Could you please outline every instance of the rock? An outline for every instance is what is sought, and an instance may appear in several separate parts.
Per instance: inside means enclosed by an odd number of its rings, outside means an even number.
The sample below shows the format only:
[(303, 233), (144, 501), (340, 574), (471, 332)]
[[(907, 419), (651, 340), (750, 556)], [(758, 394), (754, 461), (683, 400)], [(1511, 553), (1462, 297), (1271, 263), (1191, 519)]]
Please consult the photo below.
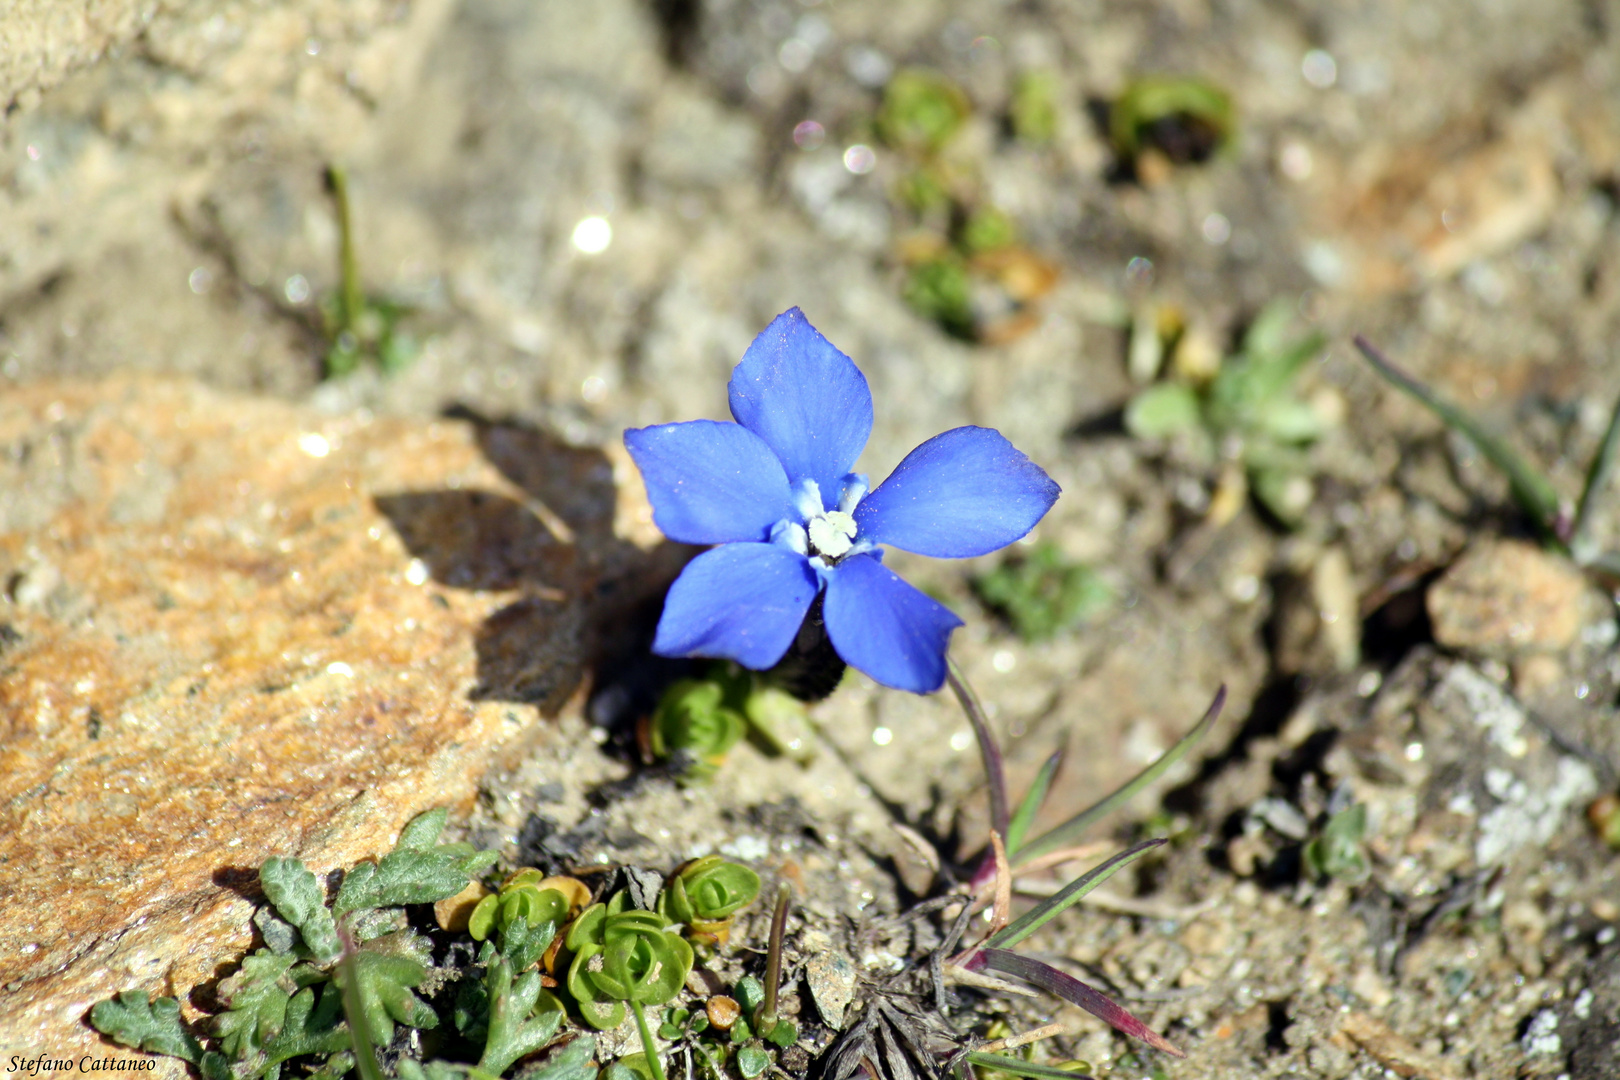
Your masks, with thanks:
[(1436, 641), (1447, 647), (1484, 653), (1550, 652), (1573, 644), (1581, 628), (1582, 600), (1588, 586), (1579, 572), (1569, 563), (1522, 541), (1491, 540), (1473, 544), (1427, 592), (1427, 605)]
[(663, 558), (616, 537), (613, 521), (636, 519), (603, 453), (558, 445), (531, 431), (470, 421), (413, 422), (318, 414), (277, 403), (225, 396), (190, 383), (125, 377), (98, 383), (40, 383), (10, 392), (0, 404), (0, 682), (0, 983), (0, 1048), (61, 1056), (111, 1052), (82, 1021), (91, 1003), (129, 987), (182, 996), (249, 946), (259, 863), (270, 854), (297, 855), (319, 874), (387, 849), (407, 818), (433, 805), (467, 809), (486, 770), (538, 744), (558, 744), (556, 717), (578, 702), (597, 633), (646, 596), (629, 576)]

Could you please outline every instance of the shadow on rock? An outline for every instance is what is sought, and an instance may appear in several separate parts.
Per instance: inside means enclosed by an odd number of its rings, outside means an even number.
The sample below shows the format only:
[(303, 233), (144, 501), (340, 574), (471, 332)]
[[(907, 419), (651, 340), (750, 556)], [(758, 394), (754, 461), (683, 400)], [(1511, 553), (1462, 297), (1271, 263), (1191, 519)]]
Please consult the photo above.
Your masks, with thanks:
[(485, 457), (525, 495), (521, 500), (495, 491), (441, 490), (380, 495), (375, 503), (434, 581), (460, 590), (518, 592), (518, 597), (485, 620), (476, 639), (478, 684), (471, 698), (533, 704), (552, 717), (581, 686), (588, 670), (598, 691), (624, 681), (627, 658), (645, 653), (667, 586), (692, 554), (691, 548), (665, 542), (647, 551), (614, 535), (614, 515), (618, 497), (611, 464), (601, 450), (571, 446), (519, 422), (491, 420), (459, 406), (447, 415), (472, 424)]

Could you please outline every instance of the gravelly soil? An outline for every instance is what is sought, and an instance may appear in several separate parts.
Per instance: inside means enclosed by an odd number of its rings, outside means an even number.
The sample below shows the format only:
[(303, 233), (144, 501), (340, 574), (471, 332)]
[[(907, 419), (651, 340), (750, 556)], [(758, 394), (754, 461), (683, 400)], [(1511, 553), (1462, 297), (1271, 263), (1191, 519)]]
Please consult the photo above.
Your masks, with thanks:
[[(17, 227), (0, 258), (0, 375), (11, 381), (139, 367), (348, 408), (427, 415), (455, 406), (537, 424), (579, 443), (612, 439), (624, 425), (723, 415), (728, 369), (773, 314), (797, 304), (870, 378), (879, 418), (863, 467), (879, 478), (921, 439), (962, 422), (995, 426), (1050, 470), (1066, 493), (1038, 535), (1101, 570), (1123, 600), (1110, 616), (1041, 644), (1024, 644), (974, 599), (968, 581), (997, 563), (892, 562), (967, 618), (956, 648), (1007, 739), (1015, 790), (1055, 747), (1069, 760), (1049, 817), (1057, 821), (1171, 743), (1224, 681), (1233, 697), (1203, 756), (1156, 794), (1176, 843), (1102, 904), (1069, 917), (1039, 945), (1108, 984), (1191, 1056), (1137, 1067), (1123, 1042), (1077, 1012), (1057, 1050), (1132, 1075), (1154, 1066), (1175, 1077), (1620, 1076), (1620, 881), (1582, 813), (1620, 768), (1613, 610), (1597, 592), (1573, 599), (1579, 634), (1533, 656), (1509, 646), (1449, 652), (1430, 641), (1420, 593), (1474, 538), (1526, 531), (1479, 454), (1369, 376), (1347, 344), (1361, 330), (1502, 428), (1572, 497), (1620, 387), (1620, 68), (1616, 3), (1299, 4), (910, 2), (426, 0), (394, 11), (311, 0), (267, 19), (244, 8), (156, 19), (133, 54), (110, 59), (4, 121), (3, 212)], [(582, 724), (570, 759), (532, 763), (494, 788), (474, 832), (532, 856), (664, 864), (711, 845), (761, 858), (805, 888), (804, 919), (852, 949), (851, 920), (905, 903), (895, 819), (927, 835), (982, 836), (982, 790), (963, 721), (949, 701), (914, 699), (855, 679), (815, 712), (822, 752), (807, 769), (741, 750), (716, 788), (683, 792), (655, 779), (593, 803), (586, 793), (629, 769)], [(1250, 508), (1220, 527), (1204, 523), (1213, 476), (1182, 452), (1129, 439), (1116, 420), (1133, 387), (1125, 360), (1132, 312), (1174, 303), (1198, 331), (1223, 342), (1277, 297), (1329, 337), (1304, 386), (1345, 418), (1311, 451), (1317, 494), (1301, 528), (1287, 533)], [(1015, 218), (1028, 249), (1060, 270), (1020, 334), (996, 345), (958, 341), (905, 306), (901, 253), (914, 220), (893, 194), (905, 165), (870, 133), (883, 82), (904, 65), (933, 66), (965, 87), (973, 112), (955, 148), (976, 194)], [(311, 299), (334, 286), (335, 230), (320, 165), (350, 165), (366, 285), (411, 303), (421, 353), (404, 373), (322, 382)], [(1122, 177), (1097, 118), (1135, 72), (1196, 72), (1231, 91), (1240, 119), (1228, 152), (1150, 183)], [(1370, 880), (1314, 884), (1300, 871), (1300, 842), (1346, 799), (1369, 805)], [(1005, 117), (1019, 75), (1052, 72), (1057, 134), (1047, 147), (1013, 139)], [(588, 255), (570, 239), (590, 215), (611, 223), (611, 245)], [(1100, 840), (1134, 837), (1156, 803), (1147, 798)], [(878, 145), (869, 173), (845, 167), (846, 147)], [(808, 119), (826, 140), (802, 150), (791, 133)], [(1320, 566), (1349, 568), (1331, 597)], [(1328, 615), (1367, 621), (1346, 639)]]

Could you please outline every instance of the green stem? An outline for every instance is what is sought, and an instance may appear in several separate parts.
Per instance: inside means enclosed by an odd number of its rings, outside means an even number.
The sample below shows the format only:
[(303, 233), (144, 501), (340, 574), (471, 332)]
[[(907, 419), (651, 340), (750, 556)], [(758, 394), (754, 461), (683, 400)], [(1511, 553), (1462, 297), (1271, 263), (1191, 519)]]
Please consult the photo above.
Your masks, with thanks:
[(655, 1049), (652, 1034), (649, 1028), (642, 1005), (638, 1002), (631, 1000), (629, 1004), (636, 1021), (645, 1056), (655, 1080), (666, 1080), (660, 1059)]
[(339, 165), (329, 165), (328, 176), (337, 212), (340, 244), (340, 306), (343, 329), (353, 332), (360, 318), (363, 304), (357, 260), (354, 244), (346, 170)]
[(339, 963), (344, 975), (342, 989), (342, 1004), (350, 1029), (350, 1038), (361, 1080), (383, 1080), (383, 1075), (375, 1054), (374, 1044), (360, 999), (358, 973), (354, 959), (355, 947), (346, 925), (339, 924), (338, 930), (343, 947), (343, 956)]

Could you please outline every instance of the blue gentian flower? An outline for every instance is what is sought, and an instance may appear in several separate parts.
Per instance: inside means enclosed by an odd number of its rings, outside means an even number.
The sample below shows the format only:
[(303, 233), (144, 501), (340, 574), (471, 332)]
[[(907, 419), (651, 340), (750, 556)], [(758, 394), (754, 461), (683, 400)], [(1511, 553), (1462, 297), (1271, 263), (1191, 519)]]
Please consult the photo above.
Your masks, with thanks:
[(728, 384), (733, 423), (702, 420), (626, 430), (624, 442), (644, 477), (657, 526), (673, 541), (716, 546), (689, 562), (667, 595), (652, 651), (662, 656), (726, 658), (753, 670), (769, 669), (787, 654), (814, 599), (824, 590), (823, 619), (832, 647), (844, 661), (886, 686), (918, 693), (937, 691), (945, 680), (947, 638), (962, 620), (883, 566), (881, 544), (932, 557), (961, 558), (987, 554), (1027, 535), (1059, 496), (1059, 486), (995, 430), (969, 426), (942, 433), (914, 449), (876, 490), (852, 468), (868, 440), (873, 420), (872, 396), (862, 373), (794, 308), (776, 318), (750, 345)]

